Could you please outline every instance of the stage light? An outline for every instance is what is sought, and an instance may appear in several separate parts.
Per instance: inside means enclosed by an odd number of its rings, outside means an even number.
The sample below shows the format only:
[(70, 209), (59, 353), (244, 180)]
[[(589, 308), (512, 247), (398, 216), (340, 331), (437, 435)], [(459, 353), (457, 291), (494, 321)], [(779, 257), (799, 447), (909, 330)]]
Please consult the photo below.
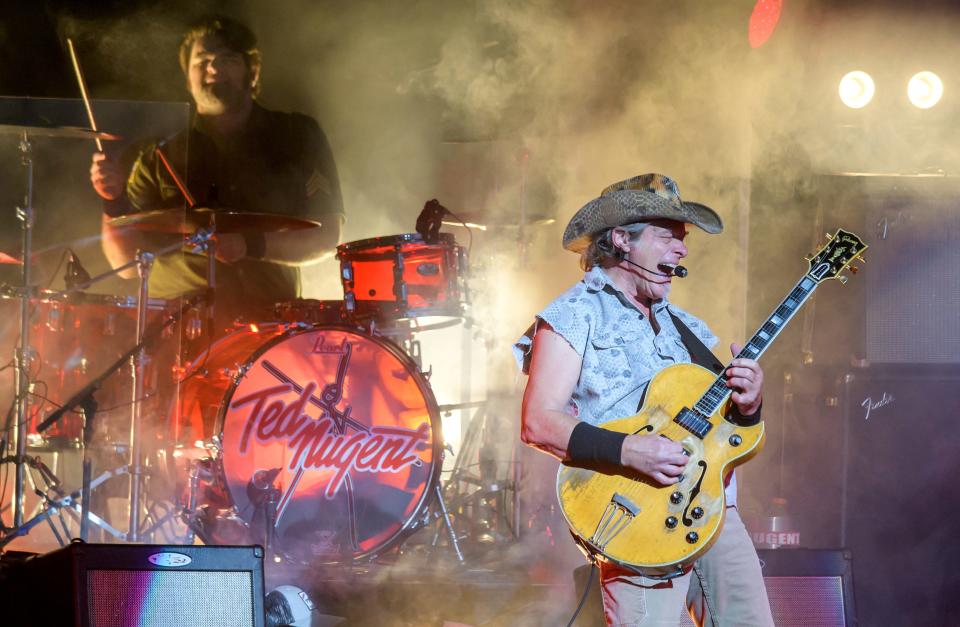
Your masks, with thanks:
[(875, 91), (875, 86), (872, 78), (865, 72), (857, 70), (848, 73), (841, 78), (839, 85), (839, 94), (840, 98), (845, 105), (851, 108), (859, 109), (867, 105), (873, 98)]
[(909, 81), (907, 91), (910, 102), (915, 106), (922, 109), (927, 109), (932, 107), (938, 103), (942, 97), (943, 93), (943, 84), (941, 80), (935, 73), (928, 71), (923, 71), (914, 75)]
[(771, 37), (777, 26), (781, 15), (783, 0), (757, 0), (749, 20), (748, 31), (748, 41), (751, 48), (759, 48)]

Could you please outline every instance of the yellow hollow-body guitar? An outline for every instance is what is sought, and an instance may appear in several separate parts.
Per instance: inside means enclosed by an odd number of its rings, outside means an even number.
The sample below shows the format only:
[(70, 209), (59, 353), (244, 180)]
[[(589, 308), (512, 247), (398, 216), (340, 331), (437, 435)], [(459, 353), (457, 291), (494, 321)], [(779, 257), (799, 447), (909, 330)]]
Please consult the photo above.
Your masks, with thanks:
[[(725, 378), (695, 364), (678, 364), (661, 370), (649, 384), (640, 413), (603, 424), (603, 428), (630, 434), (658, 434), (681, 444), (688, 458), (680, 483), (664, 487), (626, 468), (591, 468), (562, 464), (557, 481), (559, 502), (572, 533), (587, 552), (645, 575), (661, 577), (677, 576), (705, 552), (716, 539), (725, 515), (724, 482), (730, 472), (760, 451), (764, 438), (764, 422), (744, 427), (727, 418), (731, 402)], [(867, 247), (856, 235), (839, 229), (819, 251), (809, 259), (809, 269), (737, 356), (757, 360), (820, 283), (835, 278), (846, 281), (841, 274)]]

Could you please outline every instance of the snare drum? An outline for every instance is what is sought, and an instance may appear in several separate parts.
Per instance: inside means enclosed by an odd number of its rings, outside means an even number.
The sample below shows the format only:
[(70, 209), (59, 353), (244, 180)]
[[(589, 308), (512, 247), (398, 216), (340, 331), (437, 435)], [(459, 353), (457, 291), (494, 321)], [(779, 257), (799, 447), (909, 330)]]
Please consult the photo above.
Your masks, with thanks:
[(367, 239), (339, 245), (337, 255), (340, 262), (345, 305), (349, 312), (381, 319), (408, 318), (423, 316), (461, 316), (468, 300), (465, 280), (467, 269), (466, 255), (462, 247), (456, 244), (452, 234), (440, 233), (437, 243), (426, 243), (419, 234), (404, 234)]
[(310, 329), (292, 329), (284, 324), (269, 323), (244, 327), (214, 343), (187, 368), (173, 419), (181, 428), (181, 441), (205, 440), (216, 434), (220, 453), (211, 466), (213, 479), (194, 493), (201, 501), (193, 516), (195, 529), (206, 543), (264, 542), (265, 499), (270, 488), (278, 490), (276, 509), (276, 550), (302, 560), (339, 562), (376, 557), (410, 534), (436, 485), (441, 467), (442, 446), (437, 405), (428, 383), (408, 357), (390, 342), (346, 326), (328, 325)]

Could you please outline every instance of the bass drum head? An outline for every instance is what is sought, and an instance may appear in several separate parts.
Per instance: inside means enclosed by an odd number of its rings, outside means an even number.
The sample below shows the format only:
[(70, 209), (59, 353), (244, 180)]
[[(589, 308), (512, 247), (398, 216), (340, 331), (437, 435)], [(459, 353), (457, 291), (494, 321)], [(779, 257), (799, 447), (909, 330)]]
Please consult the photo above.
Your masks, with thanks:
[(276, 501), (276, 551), (302, 561), (348, 561), (375, 557), (406, 536), (437, 482), (441, 466), (442, 444), (437, 404), (427, 382), (410, 359), (390, 342), (346, 327), (332, 326), (278, 336), (261, 346), (244, 366), (246, 372), (232, 385), (221, 408), (218, 430), (222, 435), (222, 471), (237, 514), (249, 524), (252, 540), (263, 542), (264, 512)]

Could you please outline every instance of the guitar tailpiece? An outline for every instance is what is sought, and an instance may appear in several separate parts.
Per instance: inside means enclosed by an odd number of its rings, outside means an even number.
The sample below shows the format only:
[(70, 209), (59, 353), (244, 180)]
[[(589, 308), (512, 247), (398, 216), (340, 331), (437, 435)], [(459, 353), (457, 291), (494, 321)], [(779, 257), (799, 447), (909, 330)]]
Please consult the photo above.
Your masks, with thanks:
[(615, 493), (606, 507), (595, 531), (589, 542), (601, 552), (605, 551), (607, 544), (619, 534), (635, 517), (641, 509), (619, 493)]

